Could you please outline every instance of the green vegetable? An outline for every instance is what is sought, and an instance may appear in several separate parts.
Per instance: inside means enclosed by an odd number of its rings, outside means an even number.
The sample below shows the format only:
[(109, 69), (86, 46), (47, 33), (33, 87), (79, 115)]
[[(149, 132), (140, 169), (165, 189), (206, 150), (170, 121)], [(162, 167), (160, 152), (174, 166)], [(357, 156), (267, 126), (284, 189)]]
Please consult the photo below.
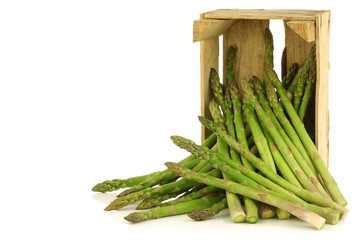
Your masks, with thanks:
[(276, 73), (271, 69), (267, 67), (267, 72), (272, 82), (277, 89), (287, 113), (290, 117), (290, 119), (303, 144), (312, 160), (326, 187), (334, 201), (344, 206), (346, 206), (347, 203), (344, 197), (340, 191), (336, 182), (331, 175), (329, 171), (321, 157), (315, 145), (308, 134), (305, 128), (303, 123), (297, 114), (290, 100), (287, 96), (286, 91), (282, 86), (280, 81), (279, 81)]
[(133, 223), (137, 223), (143, 221), (151, 219), (155, 219), (168, 216), (172, 216), (176, 215), (183, 214), (190, 212), (194, 210), (198, 210), (210, 207), (215, 204), (223, 200), (225, 196), (215, 196), (217, 197), (204, 198), (176, 204), (168, 206), (158, 207), (150, 210), (131, 213), (125, 217), (126, 220)]
[(219, 202), (212, 205), (211, 207), (202, 209), (200, 210), (193, 210), (187, 214), (187, 216), (194, 220), (199, 221), (203, 221), (208, 219), (218, 214), (223, 210), (227, 208), (228, 206), (226, 198), (225, 198)]
[(173, 162), (168, 162), (164, 164), (171, 170), (177, 173), (187, 179), (210, 185), (245, 196), (264, 203), (280, 208), (309, 223), (318, 229), (321, 229), (325, 223), (325, 219), (300, 205), (277, 196), (260, 191), (235, 182), (217, 178), (200, 173), (192, 171), (188, 169), (182, 167), (178, 164)]

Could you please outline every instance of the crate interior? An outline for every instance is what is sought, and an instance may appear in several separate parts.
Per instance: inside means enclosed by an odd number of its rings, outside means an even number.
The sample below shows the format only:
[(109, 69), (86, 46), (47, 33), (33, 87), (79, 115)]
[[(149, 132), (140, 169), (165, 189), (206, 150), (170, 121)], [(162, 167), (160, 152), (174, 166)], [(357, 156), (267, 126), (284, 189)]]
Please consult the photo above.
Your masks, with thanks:
[[(226, 56), (226, 52), (230, 45), (235, 44), (238, 48), (234, 64), (234, 78), (237, 82), (244, 77), (248, 81), (254, 74), (262, 81), (264, 73), (263, 63), (265, 50), (264, 45), (264, 34), (265, 28), (271, 28), (271, 21), (283, 21), (284, 33), (285, 38), (283, 41), (285, 49), (282, 56), (275, 59), (282, 59), (281, 64), (281, 70), (276, 69), (280, 79), (285, 75), (291, 64), (296, 63), (300, 65), (306, 58), (310, 52), (311, 46), (316, 45), (317, 65), (317, 75), (315, 91), (315, 96), (308, 108), (308, 112), (304, 120), (304, 123), (318, 148), (321, 153), (322, 150), (324, 159), (328, 159), (328, 104), (327, 100), (328, 88), (328, 39), (324, 42), (322, 38), (322, 28), (324, 24), (321, 22), (322, 18), (317, 18), (316, 12), (313, 12), (315, 17), (302, 19), (297, 16), (293, 17), (285, 14), (279, 17), (275, 17), (266, 15), (250, 19), (239, 16), (234, 19), (228, 19), (225, 13), (224, 21), (217, 16), (213, 19), (206, 19), (206, 15), (202, 15), (203, 19), (200, 20), (212, 21), (211, 28), (216, 29), (209, 32), (212, 33), (201, 41), (202, 93), (202, 115), (208, 117), (212, 117), (207, 108), (209, 101), (213, 98), (206, 74), (206, 71), (210, 71), (210, 66), (221, 71), (221, 66), (225, 66)], [(211, 133), (203, 128), (203, 140)], [(226, 79), (226, 68), (222, 67), (222, 79)], [(280, 41), (276, 37), (276, 32), (273, 32), (274, 41)], [(223, 56), (219, 56), (219, 49), (222, 47)], [(330, 27), (325, 26), (327, 35)], [(321, 61), (324, 57), (326, 61)], [(321, 126), (319, 121), (323, 121)], [(321, 60), (319, 55), (322, 54)]]

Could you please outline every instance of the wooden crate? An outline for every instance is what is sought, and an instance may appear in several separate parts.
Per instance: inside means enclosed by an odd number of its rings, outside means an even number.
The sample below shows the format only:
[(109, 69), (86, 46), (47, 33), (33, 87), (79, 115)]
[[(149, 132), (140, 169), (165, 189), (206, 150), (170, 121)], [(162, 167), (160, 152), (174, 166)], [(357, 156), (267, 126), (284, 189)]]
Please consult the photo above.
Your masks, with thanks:
[[(193, 42), (200, 41), (201, 81), (201, 115), (207, 117), (211, 117), (208, 107), (209, 102), (212, 97), (211, 89), (209, 83), (209, 76), (210, 68), (214, 68), (218, 70), (219, 64), (219, 36), (223, 35), (223, 48), (225, 52), (232, 43), (238, 45), (238, 51), (234, 65), (234, 75), (237, 80), (243, 77), (247, 79), (254, 75), (262, 79), (263, 77), (264, 47), (264, 29), (269, 27), (269, 21), (273, 19), (278, 19), (283, 20), (285, 31), (285, 44), (286, 50), (283, 63), (283, 68), (287, 70), (291, 64), (295, 62), (301, 64), (308, 54), (312, 46), (316, 44), (316, 62), (317, 66), (316, 93), (315, 101), (313, 105), (313, 111), (315, 115), (315, 143), (322, 157), (328, 166), (329, 142), (329, 125), (328, 92), (329, 54), (330, 11), (306, 10), (254, 10), (232, 9), (221, 9), (201, 14), (199, 20), (194, 21), (193, 32)], [(211, 133), (202, 126), (202, 141)], [(223, 79), (225, 79), (226, 71), (223, 71)]]

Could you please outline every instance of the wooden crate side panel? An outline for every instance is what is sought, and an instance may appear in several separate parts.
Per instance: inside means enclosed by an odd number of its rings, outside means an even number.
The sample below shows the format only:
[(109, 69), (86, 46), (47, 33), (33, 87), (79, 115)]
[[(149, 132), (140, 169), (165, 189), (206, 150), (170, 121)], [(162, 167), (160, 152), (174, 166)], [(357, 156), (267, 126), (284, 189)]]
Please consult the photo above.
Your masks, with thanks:
[[(306, 59), (309, 54), (311, 49), (316, 42), (316, 41), (309, 42), (305, 39), (300, 34), (290, 27), (289, 21), (284, 21), (285, 34), (286, 60), (286, 70), (288, 70), (293, 63), (297, 63), (300, 66), (305, 59)], [(315, 102), (313, 97), (311, 102), (309, 102), (308, 109), (305, 116), (304, 120), (304, 124), (312, 139), (316, 144), (315, 140), (316, 130), (315, 132), (316, 125), (314, 121), (316, 121), (315, 116)], [(315, 21), (314, 24), (315, 26)]]
[[(223, 47), (224, 51), (223, 62), (224, 66), (226, 66), (226, 53), (228, 49), (232, 44), (236, 44), (238, 49), (234, 63), (234, 76), (235, 80), (239, 82), (244, 77), (247, 81), (254, 75), (258, 76), (262, 81), (264, 73), (264, 66), (263, 68), (265, 50), (264, 43), (264, 34), (265, 28), (269, 28), (269, 20), (246, 20), (242, 19), (236, 21), (228, 30), (223, 36)], [(223, 67), (223, 79), (226, 79), (226, 67)], [(239, 83), (238, 84), (241, 96), (243, 91), (242, 90)]]
[[(201, 116), (208, 117), (206, 118), (211, 118), (211, 114), (209, 110), (209, 103), (213, 96), (210, 85), (209, 78), (211, 68), (215, 68), (218, 72), (219, 60), (219, 37), (215, 37), (213, 38), (200, 41), (200, 57), (201, 79)], [(202, 125), (201, 128), (201, 141), (203, 141), (211, 134), (210, 130), (209, 130)]]
[(306, 58), (309, 55), (311, 48), (315, 43), (315, 41), (311, 42), (307, 41), (303, 38), (291, 28), (289, 27), (288, 22), (289, 21), (284, 21), (285, 35), (286, 58), (286, 69), (289, 69), (292, 64), (297, 62), (300, 67), (301, 64)]
[(315, 16), (322, 13), (327, 11), (321, 10), (296, 10), (292, 9), (288, 10), (284, 9), (275, 10), (253, 9), (220, 9), (212, 11), (202, 14), (203, 18), (214, 19), (272, 19), (295, 20), (315, 20)]
[(222, 20), (206, 19), (202, 19), (200, 20), (194, 21), (193, 28), (193, 42), (209, 39), (220, 36), (221, 35), (236, 21), (234, 20)]
[(329, 161), (329, 120), (328, 97), (329, 75), (329, 70), (330, 66), (329, 59), (330, 30), (330, 11), (327, 12), (316, 17), (316, 33), (317, 37), (316, 41), (317, 47), (316, 51), (317, 59), (317, 75), (316, 90), (315, 113), (315, 134), (315, 142), (319, 152), (328, 167)]

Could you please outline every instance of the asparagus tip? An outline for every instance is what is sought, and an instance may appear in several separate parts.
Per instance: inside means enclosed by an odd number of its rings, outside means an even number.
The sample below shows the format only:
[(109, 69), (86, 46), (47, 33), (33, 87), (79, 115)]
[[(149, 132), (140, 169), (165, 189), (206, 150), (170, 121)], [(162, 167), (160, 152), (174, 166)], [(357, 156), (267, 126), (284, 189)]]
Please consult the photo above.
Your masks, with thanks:
[(124, 219), (128, 221), (133, 223), (137, 223), (143, 221), (142, 215), (137, 212), (133, 212), (135, 213), (130, 213), (130, 214), (124, 217)]
[(188, 213), (187, 216), (192, 219), (196, 221), (203, 221), (209, 218), (209, 209), (204, 209), (202, 210), (194, 210)]

